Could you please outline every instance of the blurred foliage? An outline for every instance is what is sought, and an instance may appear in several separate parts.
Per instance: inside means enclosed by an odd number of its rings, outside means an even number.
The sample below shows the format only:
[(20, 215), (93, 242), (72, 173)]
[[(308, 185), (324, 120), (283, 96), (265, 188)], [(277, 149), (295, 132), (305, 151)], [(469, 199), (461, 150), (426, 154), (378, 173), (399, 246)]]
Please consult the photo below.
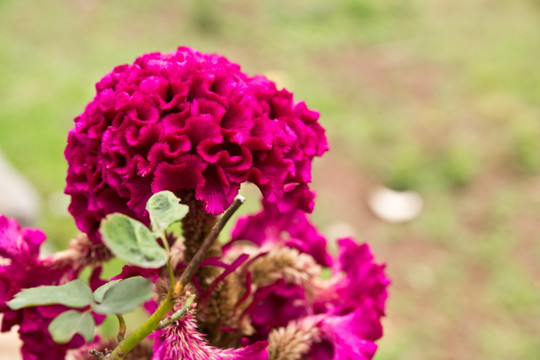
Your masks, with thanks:
[(536, 174), (540, 169), (540, 123), (539, 118), (520, 120), (516, 125), (512, 127), (512, 133), (510, 139), (510, 146), (512, 157), (512, 161), (518, 170), (526, 174)]
[[(331, 186), (337, 179), (324, 180), (332, 191), (320, 191), (315, 218), (323, 227), (344, 219), (352, 223), (361, 240), (369, 239), (378, 258), (386, 262), (393, 281), (385, 330), (376, 359), (540, 359), (540, 299), (539, 241), (540, 197), (538, 173), (540, 169), (540, 73), (537, 69), (540, 56), (540, 2), (531, 0), (410, 0), (263, 1), (233, 0), (198, 1), (98, 0), (21, 1), (2, 0), (0, 10), (0, 148), (35, 185), (45, 200), (43, 216), (39, 224), (59, 248), (76, 232), (71, 219), (57, 210), (66, 206), (56, 200), (63, 187), (66, 167), (62, 154), (72, 121), (94, 94), (93, 84), (118, 64), (132, 62), (136, 56), (149, 51), (169, 51), (181, 45), (223, 54), (250, 73), (266, 73), (320, 112), (333, 149), (331, 160), (316, 160), (314, 180), (342, 171), (336, 157), (353, 165), (348, 185), (383, 184), (399, 190), (413, 189), (423, 194), (426, 205), (421, 217), (406, 225), (385, 225), (355, 204), (366, 199), (349, 197), (353, 190)], [(256, 209), (256, 193), (249, 189), (251, 197), (244, 211)]]

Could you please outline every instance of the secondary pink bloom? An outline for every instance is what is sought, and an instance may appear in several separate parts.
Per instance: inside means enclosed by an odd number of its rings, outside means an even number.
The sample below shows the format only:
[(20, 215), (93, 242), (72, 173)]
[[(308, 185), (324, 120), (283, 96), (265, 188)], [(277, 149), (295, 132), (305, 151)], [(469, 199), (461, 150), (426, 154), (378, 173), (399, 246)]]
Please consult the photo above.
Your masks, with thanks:
[(258, 299), (258, 302), (249, 312), (253, 326), (255, 330), (255, 335), (251, 336), (249, 340), (261, 340), (267, 338), (272, 329), (282, 327), (286, 327), (289, 322), (297, 320), (310, 314), (310, 310), (306, 305), (306, 298), (305, 289), (300, 286), (292, 284), (287, 284), (282, 279), (272, 285), (259, 289), (254, 295), (254, 299)]
[(374, 258), (368, 245), (364, 244), (359, 245), (351, 238), (338, 239), (339, 251), (339, 256), (334, 265), (332, 283), (331, 288), (336, 298), (335, 302), (337, 311), (343, 313), (344, 309), (354, 309), (363, 305), (366, 300), (370, 301), (375, 311), (382, 317), (385, 313), (385, 303), (388, 296), (387, 288), (390, 283), (384, 272), (385, 265), (381, 265), (374, 263)]
[(247, 240), (252, 242), (258, 246), (264, 248), (270, 248), (278, 244), (282, 244), (308, 254), (312, 256), (316, 262), (323, 266), (329, 266), (333, 263), (331, 257), (326, 248), (326, 240), (318, 231), (315, 226), (310, 223), (306, 214), (302, 210), (294, 209), (284, 212), (280, 212), (274, 204), (263, 201), (263, 210), (257, 214), (243, 217), (239, 219), (232, 233), (232, 245), (236, 241), (243, 240)]
[(314, 345), (311, 350), (309, 359), (349, 360), (372, 359), (378, 346), (373, 342), (382, 337), (383, 329), (380, 320), (384, 313), (386, 299), (388, 295), (387, 288), (390, 282), (384, 273), (384, 265), (379, 265), (373, 262), (373, 256), (367, 244), (357, 244), (351, 237), (337, 241), (341, 251), (334, 265), (332, 278), (322, 286), (321, 290), (313, 306), (314, 313), (323, 316), (320, 327), (322, 341)]
[(108, 213), (121, 212), (147, 222), (144, 207), (146, 202), (153, 193), (163, 190), (171, 190), (181, 197), (191, 191), (210, 214), (220, 214), (230, 205), (241, 184), (247, 180), (256, 184), (269, 202), (276, 203), (283, 209), (297, 207), (311, 211), (313, 196), (306, 184), (311, 181), (310, 168), (313, 157), (321, 155), (328, 148), (323, 128), (317, 122), (318, 114), (308, 109), (303, 102), (295, 103), (291, 94), (284, 90), (278, 91), (273, 83), (261, 77), (250, 78), (240, 70), (239, 66), (220, 56), (200, 53), (188, 48), (180, 48), (175, 52), (167, 54), (155, 53), (143, 55), (131, 65), (118, 66), (96, 85), (97, 93), (94, 99), (75, 120), (75, 126), (69, 134), (65, 155), (68, 162), (68, 171), (66, 191), (72, 198), (70, 210), (79, 228), (96, 241), (99, 221)]
[(58, 285), (63, 281), (72, 280), (65, 278), (66, 274), (75, 275), (72, 271), (67, 272), (65, 267), (59, 267), (48, 259), (39, 259), (39, 248), (46, 236), (39, 230), (25, 228), (21, 229), (16, 220), (0, 216), (0, 313), (3, 313), (1, 332), (9, 331), (14, 325), (19, 325), (19, 334), (23, 344), (21, 351), (24, 360), (57, 360), (64, 359), (67, 350), (81, 346), (85, 341), (78, 335), (66, 345), (59, 345), (53, 341), (47, 329), (53, 318), (57, 316), (67, 308), (63, 306), (42, 306), (22, 309), (13, 311), (5, 303), (13, 298), (16, 293), (23, 289), (43, 285)]
[(358, 244), (351, 238), (338, 239), (339, 255), (333, 261), (326, 251), (326, 241), (309, 222), (305, 214), (301, 212), (278, 213), (273, 206), (265, 204), (264, 209), (258, 214), (240, 219), (233, 233), (233, 241), (227, 246), (227, 251), (233, 250), (235, 246), (242, 246), (239, 240), (249, 240), (262, 249), (271, 249), (274, 245), (288, 246), (310, 255), (320, 264), (332, 266), (332, 278), (315, 284), (315, 293), (308, 295), (303, 286), (280, 279), (269, 285), (257, 289), (253, 296), (253, 304), (245, 311), (250, 315), (255, 334), (249, 337), (251, 341), (266, 339), (273, 328), (286, 327), (289, 322), (307, 320), (316, 325), (319, 331), (319, 340), (313, 343), (309, 352), (301, 359), (334, 360), (372, 359), (377, 348), (375, 341), (384, 335), (380, 319), (384, 314), (388, 286), (390, 282), (384, 272), (385, 266), (375, 263), (373, 256), (367, 244)]
[(320, 336), (323, 340), (313, 343), (309, 352), (302, 360), (368, 360), (372, 359), (377, 349), (377, 345), (373, 342), (381, 336), (374, 339), (366, 338), (366, 327), (368, 334), (371, 330), (369, 325), (381, 328), (378, 317), (370, 318), (371, 314), (364, 311), (365, 309), (359, 308), (349, 314), (341, 316), (325, 316), (321, 323), (319, 324), (321, 333)]

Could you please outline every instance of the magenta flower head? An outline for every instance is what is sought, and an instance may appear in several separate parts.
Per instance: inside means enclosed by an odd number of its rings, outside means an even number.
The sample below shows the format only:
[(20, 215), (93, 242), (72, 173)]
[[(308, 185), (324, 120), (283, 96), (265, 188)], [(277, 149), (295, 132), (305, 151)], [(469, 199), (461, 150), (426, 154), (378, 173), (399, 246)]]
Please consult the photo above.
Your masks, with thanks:
[(154, 192), (169, 190), (181, 197), (191, 194), (202, 203), (206, 212), (215, 215), (222, 213), (231, 203), (243, 182), (249, 181), (257, 185), (268, 202), (277, 203), (283, 209), (299, 207), (311, 212), (313, 195), (306, 185), (311, 181), (310, 168), (313, 157), (322, 155), (328, 148), (323, 128), (317, 123), (318, 113), (308, 109), (303, 102), (295, 103), (290, 92), (277, 90), (275, 84), (262, 77), (249, 77), (241, 71), (239, 66), (220, 56), (200, 53), (188, 48), (180, 48), (175, 52), (167, 54), (153, 53), (142, 56), (131, 65), (118, 66), (96, 85), (97, 93), (81, 115), (75, 119), (75, 126), (70, 132), (65, 153), (68, 164), (66, 193), (73, 197), (69, 209), (80, 229), (95, 240), (100, 220), (109, 213), (120, 212), (147, 222), (143, 205)]

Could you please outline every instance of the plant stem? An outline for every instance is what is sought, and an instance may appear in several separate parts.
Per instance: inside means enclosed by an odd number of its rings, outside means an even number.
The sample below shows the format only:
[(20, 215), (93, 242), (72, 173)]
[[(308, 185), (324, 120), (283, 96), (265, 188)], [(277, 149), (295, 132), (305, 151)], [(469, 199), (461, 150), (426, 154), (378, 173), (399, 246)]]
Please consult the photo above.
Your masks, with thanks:
[(192, 307), (192, 305), (195, 299), (195, 295), (191, 295), (187, 297), (185, 302), (181, 309), (177, 311), (172, 315), (171, 316), (164, 319), (159, 323), (158, 329), (162, 329), (168, 326), (174, 322), (178, 320), (188, 312)]
[(167, 263), (168, 272), (169, 272), (170, 281), (168, 293), (167, 297), (173, 297), (173, 293), (175, 285), (175, 278), (174, 271), (172, 267), (171, 261), (171, 257), (170, 254)]
[(245, 197), (238, 195), (232, 204), (213, 227), (210, 232), (206, 237), (201, 245), (182, 274), (179, 281), (179, 282), (183, 288), (191, 279), (196, 272), (202, 262), (205, 258), (208, 250), (216, 239), (227, 222), (241, 205), (245, 202)]
[(126, 333), (126, 324), (124, 319), (122, 315), (120, 314), (116, 314), (116, 316), (119, 322), (119, 328), (117, 338), (117, 339), (120, 343), (124, 338)]
[(167, 254), (170, 256), (170, 248), (166, 234), (165, 230), (159, 234), (159, 236), (162, 240), (163, 245)]
[(173, 307), (176, 300), (168, 296), (160, 305), (152, 315), (138, 328), (131, 334), (117, 345), (113, 352), (106, 357), (108, 359), (120, 360), (124, 359), (124, 356), (146, 337), (158, 328), (159, 323), (168, 313)]
[(206, 212), (204, 208), (204, 204), (200, 201), (196, 199), (194, 194), (189, 193), (182, 197), (184, 203), (190, 207), (188, 212), (181, 221), (182, 234), (184, 238), (184, 258), (186, 263), (191, 260), (210, 231), (217, 221), (216, 217)]
[[(175, 304), (178, 297), (185, 286), (191, 279), (204, 259), (208, 250), (216, 239), (227, 222), (241, 205), (245, 202), (245, 198), (241, 196), (237, 196), (229, 209), (225, 212), (217, 223), (213, 227), (191, 260), (182, 274), (178, 282), (175, 284), (173, 292), (169, 291), (166, 298), (162, 302), (156, 310), (143, 324), (127, 337), (119, 343), (112, 353), (106, 356), (105, 359), (116, 360), (122, 360), (126, 354), (130, 351), (147, 336), (156, 330), (160, 328), (160, 322), (164, 319)], [(182, 310), (181, 308), (177, 313), (173, 314), (172, 318)], [(184, 314), (180, 313), (177, 319)], [(170, 269), (170, 259), (168, 265)]]

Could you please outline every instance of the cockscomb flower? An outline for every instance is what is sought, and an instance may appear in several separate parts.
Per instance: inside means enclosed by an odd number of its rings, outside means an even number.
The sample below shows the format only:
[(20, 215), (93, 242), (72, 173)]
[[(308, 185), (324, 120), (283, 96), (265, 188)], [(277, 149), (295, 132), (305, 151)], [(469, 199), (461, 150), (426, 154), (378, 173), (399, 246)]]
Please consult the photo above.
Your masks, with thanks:
[(73, 197), (69, 209), (79, 228), (95, 241), (99, 237), (97, 231), (101, 219), (109, 213), (120, 212), (146, 222), (144, 204), (154, 192), (169, 190), (181, 197), (191, 194), (202, 203), (206, 212), (215, 215), (222, 213), (231, 203), (243, 182), (250, 181), (258, 186), (266, 200), (284, 209), (298, 207), (311, 212), (313, 196), (307, 185), (311, 180), (310, 168), (313, 157), (321, 155), (328, 148), (323, 128), (317, 123), (318, 113), (308, 109), (303, 102), (295, 103), (290, 92), (277, 90), (275, 84), (261, 77), (249, 77), (241, 71), (239, 66), (220, 56), (200, 53), (188, 48), (180, 48), (175, 52), (167, 54), (153, 53), (139, 57), (132, 65), (118, 66), (96, 85), (97, 93), (81, 115), (75, 119), (75, 126), (70, 132), (65, 153), (68, 164), (66, 193)]
[[(0, 217), (0, 311), (3, 315), (2, 331), (19, 324), (24, 360), (65, 360), (68, 349), (79, 349), (69, 355), (77, 359), (102, 358), (138, 358), (148, 360), (285, 360), (335, 360), (372, 359), (377, 348), (375, 341), (382, 336), (381, 317), (385, 315), (388, 281), (383, 266), (375, 263), (369, 247), (350, 238), (338, 240), (339, 253), (335, 258), (328, 252), (326, 238), (310, 223), (307, 213), (313, 209), (314, 194), (310, 190), (312, 159), (328, 150), (323, 128), (318, 124), (318, 114), (264, 77), (245, 75), (239, 66), (220, 56), (200, 53), (187, 47), (168, 54), (153, 53), (140, 56), (133, 64), (118, 66), (95, 85), (97, 92), (69, 133), (65, 156), (69, 165), (65, 192), (71, 196), (70, 211), (82, 232), (67, 250), (44, 259), (38, 256), (44, 234), (36, 230), (21, 229), (15, 221)], [(94, 313), (119, 315), (118, 340), (94, 338), (94, 324), (57, 337), (55, 323), (66, 307), (44, 301), (10, 309), (7, 305), (21, 289), (43, 285), (60, 285), (77, 278), (85, 268), (91, 268), (90, 289), (77, 316), (103, 321)], [(228, 244), (218, 241), (219, 232), (245, 199), (235, 198), (243, 182), (253, 182), (262, 192), (262, 212), (239, 219)], [(152, 315), (129, 335), (121, 313), (142, 305)], [(101, 264), (115, 255), (128, 263), (110, 283), (100, 279)], [(53, 343), (48, 326), (56, 318), (49, 329), (59, 341), (71, 339), (66, 345)], [(39, 290), (23, 291), (21, 297), (37, 291), (32, 301), (39, 298)], [(78, 322), (69, 320), (62, 327)]]

